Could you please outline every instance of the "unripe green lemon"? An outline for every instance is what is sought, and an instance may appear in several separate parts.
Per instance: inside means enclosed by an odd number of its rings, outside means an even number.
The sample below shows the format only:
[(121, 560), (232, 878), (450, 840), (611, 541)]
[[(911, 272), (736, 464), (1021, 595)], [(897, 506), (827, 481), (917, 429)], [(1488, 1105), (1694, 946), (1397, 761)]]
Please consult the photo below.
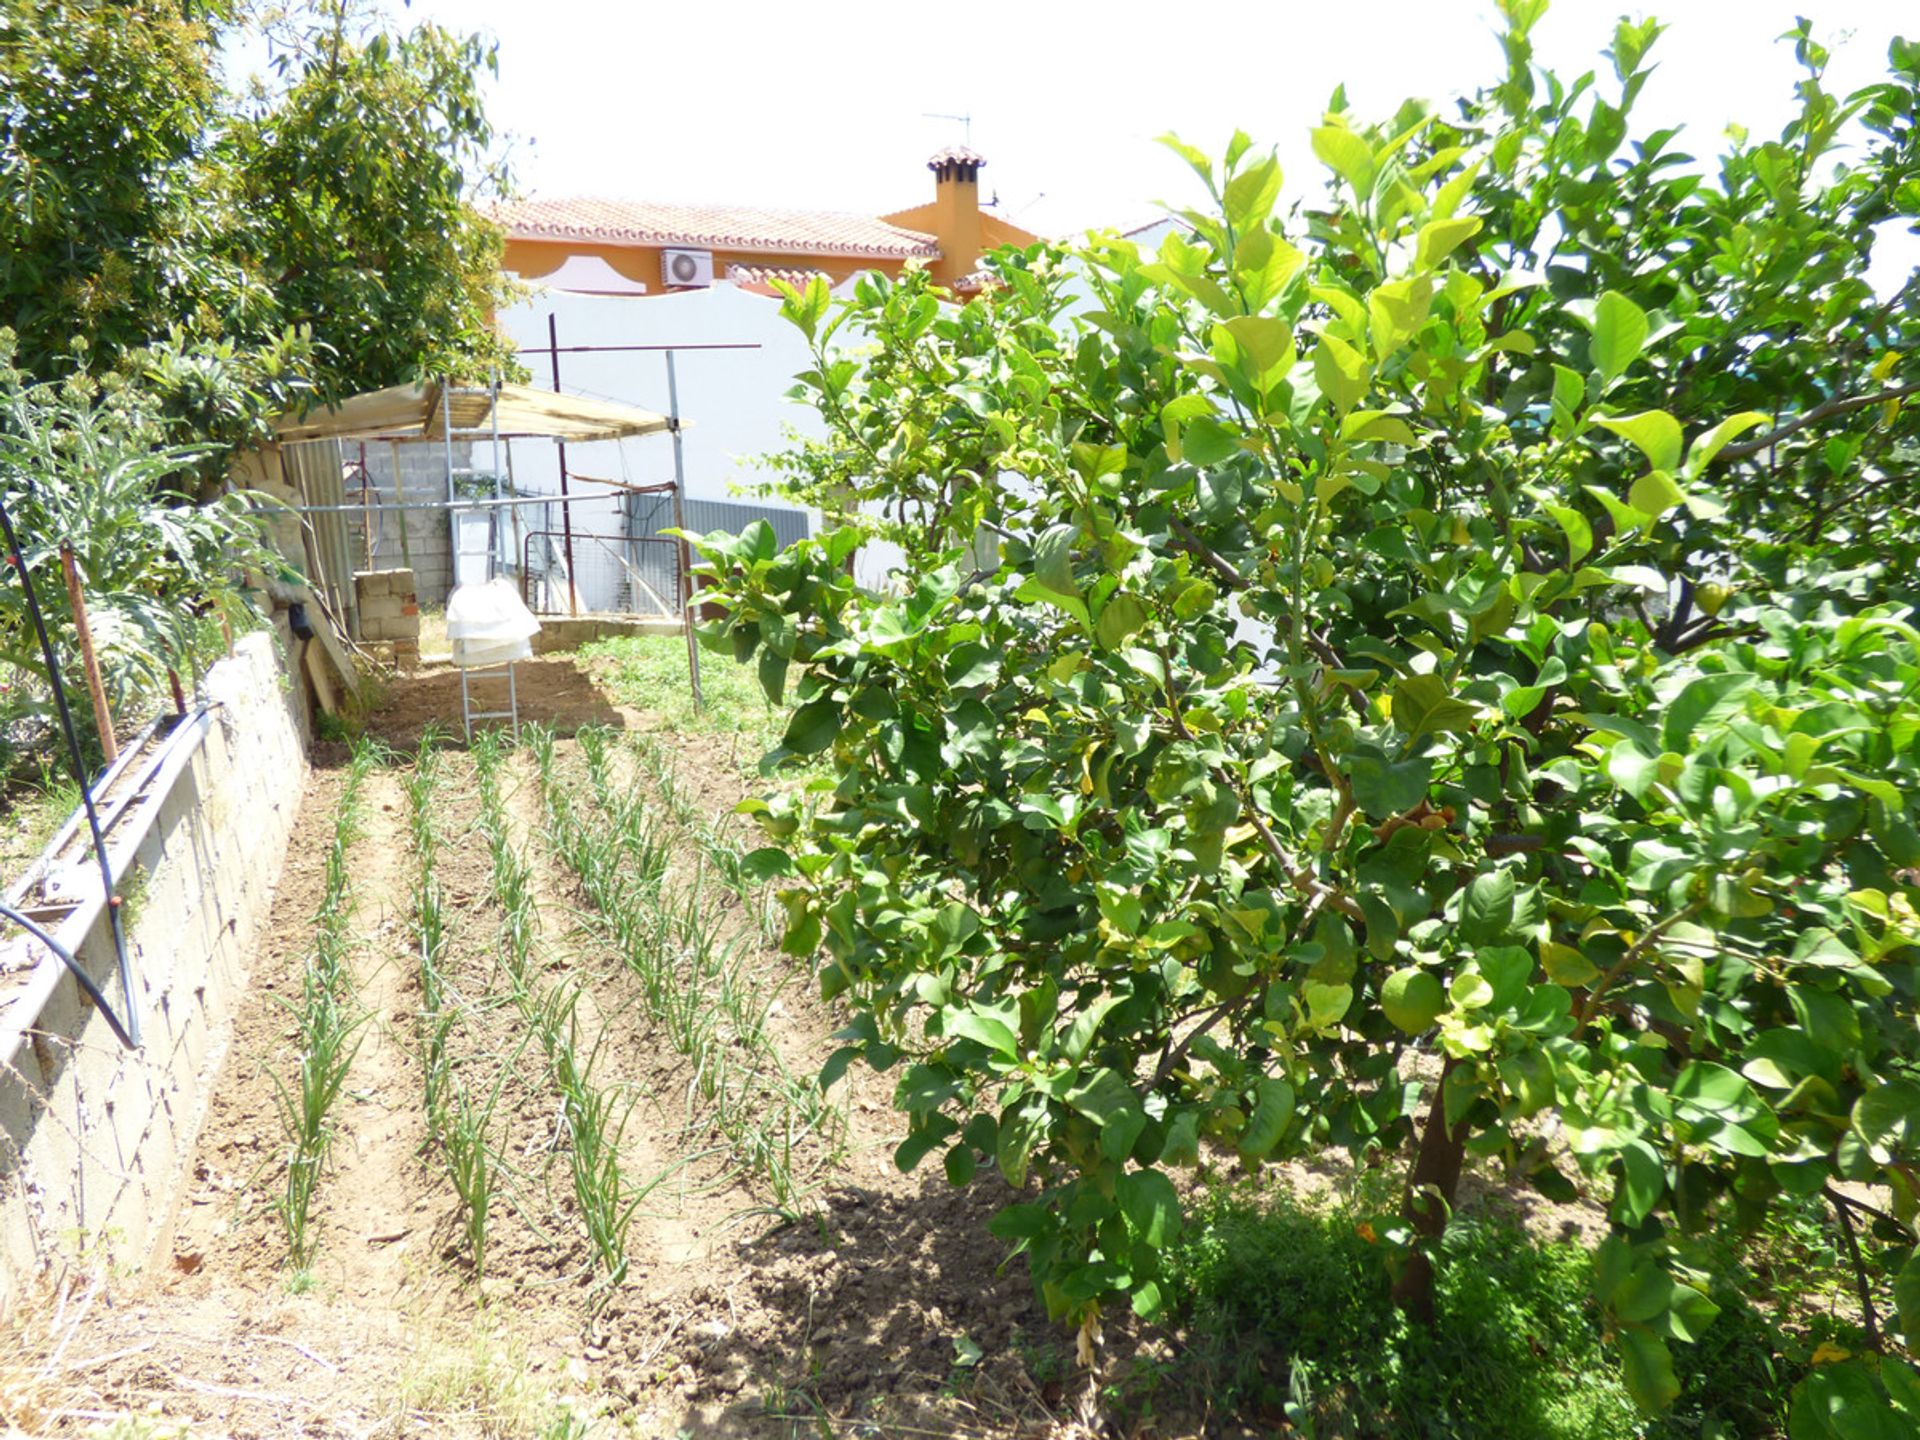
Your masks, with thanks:
[(1445, 1007), (1445, 997), (1439, 981), (1431, 972), (1415, 967), (1408, 967), (1397, 971), (1388, 977), (1381, 990), (1382, 1009), (1392, 1024), (1409, 1035), (1417, 1035), (1425, 1031)]

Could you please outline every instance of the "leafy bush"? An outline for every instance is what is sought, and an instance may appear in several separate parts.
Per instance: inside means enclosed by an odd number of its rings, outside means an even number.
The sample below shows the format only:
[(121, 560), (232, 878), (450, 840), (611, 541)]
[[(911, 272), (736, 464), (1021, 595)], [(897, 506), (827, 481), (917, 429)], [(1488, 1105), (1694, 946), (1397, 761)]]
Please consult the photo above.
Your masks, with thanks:
[[(1414, 1145), (1400, 1221), (1378, 1237), (1406, 1313), (1429, 1320), (1460, 1171), (1474, 1157), (1555, 1197), (1604, 1203), (1612, 1233), (1595, 1257), (1593, 1289), (1630, 1393), (1651, 1410), (1680, 1393), (1671, 1342), (1698, 1342), (1714, 1319), (1712, 1223), (1853, 1183), (1881, 1187), (1885, 1239), (1912, 1255), (1920, 1124), (1915, 986), (1920, 633), (1912, 627), (1912, 313), (1864, 284), (1873, 224), (1920, 214), (1920, 47), (1896, 42), (1887, 83), (1842, 101), (1821, 89), (1822, 52), (1800, 33), (1802, 111), (1777, 144), (1736, 140), (1711, 177), (1676, 165), (1668, 130), (1625, 143), (1656, 25), (1620, 25), (1606, 88), (1535, 68), (1527, 37), (1544, 4), (1508, 0), (1505, 77), (1446, 115), (1412, 103), (1380, 127), (1359, 122), (1338, 91), (1313, 146), (1333, 174), (1320, 206), (1276, 219), (1279, 166), (1237, 135), (1219, 165), (1179, 142), (1211, 200), (1149, 257), (1119, 238), (997, 257), (992, 294), (956, 307), (921, 275), (870, 279), (837, 308), (821, 285), (786, 300), (817, 355), (800, 382), (830, 430), (790, 466), (803, 494), (879, 511), (779, 553), (764, 526), (702, 545), (725, 617), (707, 636), (800, 700), (772, 762), (821, 755), (833, 778), (755, 808), (775, 843), (755, 865), (784, 876), (787, 940), (857, 1012), (839, 1057), (899, 1071), (903, 1169), (937, 1155), (956, 1184), (987, 1162), (1030, 1193), (994, 1220), (1089, 1352), (1107, 1304), (1159, 1311), (1183, 1209), (1167, 1171), (1216, 1150), (1246, 1165), (1334, 1146), (1360, 1157)], [(1795, 1436), (1887, 1434), (1920, 1416), (1920, 1380), (1894, 1358), (1826, 1367), (1805, 1381)], [(874, 529), (905, 549), (904, 596), (857, 588), (845, 561)], [(1920, 1338), (1920, 1260), (1905, 1260), (1894, 1329)]]
[[(194, 469), (203, 449), (162, 445), (158, 423), (142, 392), (80, 374), (57, 383), (32, 384), (11, 365), (10, 332), (0, 331), (0, 480), (40, 606), (63, 634), (71, 634), (71, 610), (62, 580), (62, 550), (71, 549), (84, 591), (97, 652), (115, 705), (166, 691), (168, 672), (194, 673), (225, 644), (221, 627), (247, 628), (257, 619), (248, 587), (249, 575), (282, 574), (286, 565), (264, 540), (259, 517), (238, 494), (197, 505)], [(45, 667), (17, 576), (0, 586), (0, 661), (23, 679), (42, 676)], [(16, 725), (39, 708), (37, 687), (16, 682), (6, 723)], [(77, 668), (64, 677), (78, 688), (77, 657), (70, 642), (58, 638), (63, 660)]]
[[(1181, 1334), (1171, 1371), (1135, 1388), (1137, 1404), (1159, 1406), (1199, 1397), (1221, 1414), (1288, 1415), (1306, 1433), (1349, 1436), (1524, 1436), (1555, 1440), (1640, 1436), (1772, 1436), (1784, 1429), (1787, 1388), (1806, 1369), (1816, 1342), (1781, 1337), (1781, 1318), (1761, 1315), (1731, 1285), (1716, 1292), (1729, 1309), (1697, 1344), (1675, 1355), (1682, 1391), (1668, 1413), (1652, 1421), (1642, 1416), (1612, 1370), (1592, 1293), (1592, 1255), (1575, 1243), (1538, 1241), (1505, 1217), (1484, 1209), (1450, 1227), (1436, 1287), (1437, 1326), (1410, 1325), (1380, 1286), (1375, 1213), (1366, 1194), (1323, 1206), (1302, 1203), (1276, 1187), (1248, 1184), (1207, 1190), (1167, 1257), (1168, 1309)], [(1822, 1334), (1857, 1348), (1858, 1332), (1823, 1323)]]

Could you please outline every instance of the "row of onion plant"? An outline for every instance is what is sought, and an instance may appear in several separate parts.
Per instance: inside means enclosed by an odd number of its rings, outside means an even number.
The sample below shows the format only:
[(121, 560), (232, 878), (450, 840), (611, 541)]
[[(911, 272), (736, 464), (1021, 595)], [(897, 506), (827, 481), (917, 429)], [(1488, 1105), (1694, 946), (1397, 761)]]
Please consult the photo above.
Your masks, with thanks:
[(351, 969), (352, 913), (350, 850), (359, 833), (363, 789), (367, 775), (382, 761), (381, 751), (368, 742), (354, 745), (334, 817), (334, 827), (325, 861), (322, 896), (312, 919), (313, 942), (302, 958), (299, 1000), (278, 999), (293, 1013), (299, 1049), (293, 1075), (273, 1077), (289, 1142), (285, 1190), (278, 1204), (293, 1267), (302, 1272), (310, 1265), (317, 1241), (310, 1222), (312, 1205), (336, 1130), (332, 1110), (342, 1091), (358, 1046), (356, 1035), (365, 1019)]
[(531, 866), (513, 842), (501, 786), (506, 756), (496, 732), (480, 735), (473, 747), (480, 804), (478, 825), (489, 847), (494, 895), (502, 913), (501, 956), (513, 997), (529, 1030), (544, 1050), (553, 1084), (559, 1095), (575, 1197), (590, 1243), (611, 1287), (627, 1272), (626, 1241), (636, 1210), (653, 1185), (632, 1185), (623, 1172), (620, 1144), (632, 1105), (591, 1079), (605, 1031), (583, 1046), (581, 1019), (582, 988), (577, 977), (570, 975), (542, 991), (533, 982), (534, 948), (539, 929)]
[(690, 1092), (707, 1106), (739, 1162), (765, 1179), (777, 1208), (791, 1212), (803, 1189), (794, 1169), (795, 1146), (808, 1135), (829, 1130), (838, 1116), (813, 1079), (794, 1077), (783, 1062), (767, 1024), (774, 995), (747, 966), (740, 945), (722, 935), (722, 922), (698, 871), (683, 892), (671, 896), (661, 883), (664, 873), (632, 864), (632, 855), (660, 853), (667, 845), (644, 802), (613, 785), (607, 764), (592, 762), (605, 737), (588, 730), (581, 735), (593, 805), (582, 806), (558, 770), (552, 734), (534, 726), (526, 732), (540, 778), (549, 839), (598, 914), (617, 952), (638, 980), (650, 1016), (692, 1068)]
[[(779, 929), (778, 912), (768, 891), (750, 872), (746, 862), (746, 853), (730, 836), (731, 824), (717, 824), (695, 799), (681, 789), (676, 761), (656, 736), (640, 732), (633, 737), (630, 749), (653, 784), (664, 806), (722, 882), (749, 911), (763, 939), (777, 940)], [(589, 750), (590, 764), (594, 749), (604, 752), (606, 747), (605, 730), (581, 731), (582, 748), (592, 745), (592, 737), (599, 736), (599, 743)]]

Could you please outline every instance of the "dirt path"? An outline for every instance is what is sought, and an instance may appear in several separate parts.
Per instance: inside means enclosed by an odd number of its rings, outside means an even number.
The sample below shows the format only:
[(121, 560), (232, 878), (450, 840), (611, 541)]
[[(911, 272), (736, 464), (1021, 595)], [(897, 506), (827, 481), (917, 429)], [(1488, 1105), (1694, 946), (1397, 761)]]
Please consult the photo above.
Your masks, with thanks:
[(316, 1277), (323, 1288), (367, 1306), (394, 1308), (405, 1290), (417, 1292), (421, 1263), (431, 1249), (432, 1220), (439, 1196), (419, 1159), (427, 1138), (419, 1103), (420, 1075), (409, 1033), (418, 995), (414, 980), (409, 898), (404, 868), (372, 858), (406, 853), (406, 801), (393, 774), (378, 770), (368, 777), (356, 857), (353, 882), (355, 945), (351, 961), (360, 1002), (365, 1012), (346, 1090), (337, 1110), (340, 1132), (331, 1152), (331, 1172), (320, 1189), (321, 1239)]

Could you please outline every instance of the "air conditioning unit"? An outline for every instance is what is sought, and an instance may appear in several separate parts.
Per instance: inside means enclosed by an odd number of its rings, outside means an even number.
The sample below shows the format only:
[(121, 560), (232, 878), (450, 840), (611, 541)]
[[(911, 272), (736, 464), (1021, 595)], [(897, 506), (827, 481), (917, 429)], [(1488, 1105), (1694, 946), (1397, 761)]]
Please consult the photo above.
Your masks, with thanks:
[(662, 251), (663, 284), (668, 287), (708, 287), (713, 285), (713, 254), (707, 250), (669, 248)]

